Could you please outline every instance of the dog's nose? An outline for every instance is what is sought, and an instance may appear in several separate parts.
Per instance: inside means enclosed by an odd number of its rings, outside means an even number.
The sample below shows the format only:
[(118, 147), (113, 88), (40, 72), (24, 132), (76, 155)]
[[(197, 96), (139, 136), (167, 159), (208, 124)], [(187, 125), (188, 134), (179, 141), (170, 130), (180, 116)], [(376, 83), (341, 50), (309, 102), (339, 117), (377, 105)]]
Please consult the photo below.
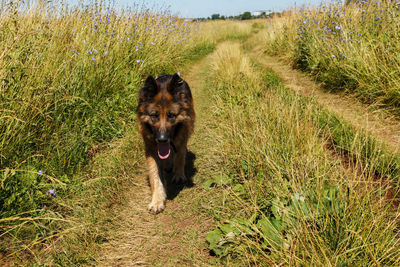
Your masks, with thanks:
[(159, 143), (163, 143), (168, 142), (168, 137), (166, 132), (164, 131), (160, 131), (159, 133), (158, 131), (157, 140)]

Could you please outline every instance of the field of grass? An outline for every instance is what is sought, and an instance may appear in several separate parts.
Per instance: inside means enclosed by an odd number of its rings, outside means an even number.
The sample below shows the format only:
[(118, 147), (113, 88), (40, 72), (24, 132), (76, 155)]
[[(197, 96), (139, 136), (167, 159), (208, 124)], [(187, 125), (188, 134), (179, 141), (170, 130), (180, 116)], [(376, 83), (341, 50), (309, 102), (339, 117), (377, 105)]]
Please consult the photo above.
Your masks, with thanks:
[(371, 264), (382, 265), (399, 265), (400, 249), (398, 226), (398, 210), (384, 198), (389, 186), (385, 181), (391, 180), (398, 184), (399, 159), (366, 133), (355, 129), (311, 100), (296, 94), (283, 86), (279, 78), (270, 69), (263, 69), (253, 64), (237, 43), (228, 43), (218, 47), (214, 58), (211, 88), (215, 88), (212, 108), (215, 112), (219, 131), (219, 138), (225, 147), (220, 153), (221, 158), (225, 159), (223, 175), (205, 182), (204, 186), (210, 189), (214, 186), (225, 188), (223, 204), (214, 213), (221, 224), (206, 237), (210, 248), (224, 264), (253, 265), (262, 264), (331, 266), (336, 265), (366, 266)]
[[(141, 158), (141, 143), (136, 131), (135, 116), (138, 89), (146, 75), (177, 72), (190, 62), (212, 51), (218, 41), (245, 38), (251, 33), (251, 24), (213, 22), (200, 24), (178, 18), (162, 12), (152, 12), (145, 7), (134, 10), (117, 11), (109, 7), (110, 3), (101, 3), (73, 8), (53, 4), (16, 3), (11, 1), (2, 5), (0, 24), (0, 47), (2, 52), (0, 59), (0, 256), (34, 254), (32, 247), (53, 239), (53, 246), (62, 246), (66, 258), (70, 258), (72, 253), (79, 253), (72, 258), (85, 261), (89, 259), (76, 242), (80, 239), (87, 245), (95, 241), (99, 234), (95, 225), (104, 218), (104, 212), (110, 204), (119, 202), (122, 184), (129, 182), (129, 177), (123, 177), (124, 168), (137, 168)], [(130, 157), (130, 162), (124, 162), (123, 157)]]
[(400, 14), (400, 7), (397, 1), (373, 1), (354, 1), (349, 5), (327, 4), (318, 8), (306, 8), (299, 10), (292, 10), (285, 13), (280, 17), (276, 17), (267, 21), (265, 33), (261, 41), (265, 44), (265, 48), (268, 53), (287, 57), (294, 66), (310, 73), (327, 88), (334, 91), (344, 91), (358, 96), (363, 102), (383, 105), (397, 114), (400, 106), (400, 84), (398, 79), (400, 70), (400, 58), (396, 51), (400, 48), (399, 36)]
[[(0, 24), (0, 139), (0, 264), (49, 265), (71, 266), (100, 263), (99, 245), (108, 241), (107, 233), (118, 218), (113, 218), (111, 210), (126, 203), (127, 193), (135, 182), (132, 176), (145, 177), (142, 141), (136, 130), (135, 113), (138, 89), (148, 75), (182, 72), (209, 53), (214, 53), (200, 62), (202, 70), (192, 71), (198, 103), (207, 116), (197, 113), (201, 135), (192, 138), (192, 147), (199, 149), (197, 167), (204, 172), (194, 177), (196, 197), (182, 193), (181, 203), (167, 202), (166, 214), (190, 214), (179, 211), (186, 209), (195, 217), (197, 213), (208, 214), (211, 229), (204, 241), (212, 256), (208, 257), (208, 250), (196, 256), (196, 263), (238, 265), (306, 265), (331, 266), (400, 265), (398, 193), (399, 189), (400, 157), (366, 131), (358, 129), (338, 115), (332, 113), (309, 97), (302, 96), (287, 88), (272, 70), (260, 66), (248, 50), (261, 44), (270, 53), (287, 56), (293, 64), (313, 74), (329, 88), (358, 94), (363, 101), (384, 104), (393, 109), (398, 106), (398, 58), (394, 51), (398, 45), (398, 8), (391, 2), (362, 2), (345, 7), (335, 6), (289, 13), (269, 20), (191, 22), (160, 12), (153, 12), (145, 7), (122, 11), (113, 9), (105, 2), (74, 8), (52, 4), (36, 5), (10, 3), (3, 6)], [(196, 253), (199, 246), (189, 243), (198, 240), (202, 233), (198, 228), (193, 235), (170, 241), (182, 240)], [(131, 207), (144, 219), (145, 207)], [(169, 234), (160, 232), (157, 237), (170, 238)], [(135, 220), (115, 225), (135, 225)], [(157, 216), (148, 225), (158, 225)], [(173, 259), (179, 263), (180, 253)], [(187, 254), (183, 262), (191, 262)], [(189, 225), (201, 220), (198, 216)], [(182, 225), (174, 225), (178, 232)], [(130, 229), (117, 229), (122, 233)], [(165, 247), (173, 253), (175, 248)]]

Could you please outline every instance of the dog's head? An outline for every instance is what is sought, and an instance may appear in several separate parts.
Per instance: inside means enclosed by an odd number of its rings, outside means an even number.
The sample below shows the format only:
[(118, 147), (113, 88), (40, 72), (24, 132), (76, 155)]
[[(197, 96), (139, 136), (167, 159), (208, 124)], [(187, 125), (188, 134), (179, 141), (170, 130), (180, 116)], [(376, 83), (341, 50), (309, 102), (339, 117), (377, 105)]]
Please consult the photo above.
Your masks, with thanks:
[(137, 110), (139, 122), (143, 131), (145, 136), (157, 143), (158, 156), (162, 159), (166, 159), (170, 156), (171, 145), (179, 131), (190, 118), (192, 110), (192, 97), (188, 84), (177, 74), (172, 75), (163, 75), (157, 78), (150, 76), (147, 78), (144, 85), (139, 92), (139, 102)]

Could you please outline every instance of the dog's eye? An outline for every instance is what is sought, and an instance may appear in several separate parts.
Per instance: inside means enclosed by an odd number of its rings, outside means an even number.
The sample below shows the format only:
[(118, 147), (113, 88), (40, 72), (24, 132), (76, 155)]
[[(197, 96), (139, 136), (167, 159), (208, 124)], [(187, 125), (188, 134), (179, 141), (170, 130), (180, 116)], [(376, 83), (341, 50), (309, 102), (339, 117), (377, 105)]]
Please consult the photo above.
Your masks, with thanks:
[(150, 116), (152, 119), (153, 120), (158, 120), (158, 118), (159, 114), (157, 113), (151, 113)]
[(169, 112), (167, 115), (169, 119), (174, 119), (177, 115), (174, 113)]

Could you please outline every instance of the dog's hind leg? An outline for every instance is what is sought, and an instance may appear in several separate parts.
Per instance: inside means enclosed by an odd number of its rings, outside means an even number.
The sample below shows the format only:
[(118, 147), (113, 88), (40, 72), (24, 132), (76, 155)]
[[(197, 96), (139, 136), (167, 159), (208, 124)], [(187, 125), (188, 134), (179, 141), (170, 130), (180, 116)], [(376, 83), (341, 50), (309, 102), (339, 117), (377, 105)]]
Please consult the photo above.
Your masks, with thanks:
[(172, 181), (175, 183), (184, 183), (188, 180), (187, 179), (184, 172), (185, 167), (185, 163), (186, 155), (187, 151), (186, 144), (184, 145), (179, 147), (175, 157), (174, 159), (173, 170), (174, 175), (173, 176)]
[(157, 164), (156, 160), (151, 156), (147, 156), (146, 160), (149, 173), (149, 176), (152, 194), (152, 200), (147, 209), (151, 212), (158, 213), (164, 210), (165, 206), (166, 197), (166, 193), (164, 185), (160, 176), (161, 171)]

